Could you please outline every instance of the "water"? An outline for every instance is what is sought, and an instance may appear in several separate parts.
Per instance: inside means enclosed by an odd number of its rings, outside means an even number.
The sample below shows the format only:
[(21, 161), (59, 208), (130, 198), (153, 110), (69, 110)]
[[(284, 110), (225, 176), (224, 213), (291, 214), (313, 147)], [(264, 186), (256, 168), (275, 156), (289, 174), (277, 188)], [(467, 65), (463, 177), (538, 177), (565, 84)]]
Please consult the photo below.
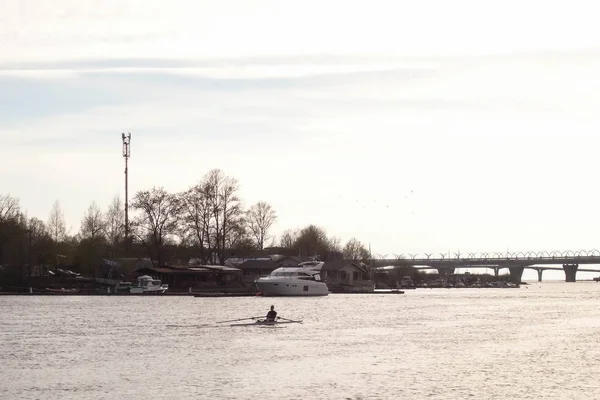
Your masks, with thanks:
[[(581, 399), (600, 398), (600, 283), (535, 283), (519, 289), (416, 289), (401, 295), (332, 295), (320, 298), (277, 298), (243, 297), (239, 298), (56, 296), (0, 296), (0, 398), (5, 399), (327, 399), (510, 399)], [(283, 318), (304, 318), (304, 324), (288, 324), (282, 328), (221, 326), (214, 321), (266, 314), (271, 303)]]

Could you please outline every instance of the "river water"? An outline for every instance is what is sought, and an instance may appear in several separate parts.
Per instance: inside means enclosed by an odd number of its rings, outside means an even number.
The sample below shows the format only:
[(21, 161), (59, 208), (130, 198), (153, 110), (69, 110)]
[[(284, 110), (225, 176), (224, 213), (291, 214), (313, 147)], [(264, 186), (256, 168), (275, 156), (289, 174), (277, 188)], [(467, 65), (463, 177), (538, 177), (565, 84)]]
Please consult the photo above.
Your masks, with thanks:
[[(405, 294), (334, 295), (318, 298), (278, 298), (240, 297), (236, 298), (67, 296), (0, 296), (0, 399), (420, 399), (600, 399), (600, 282), (544, 283), (513, 289), (408, 289)], [(281, 317), (304, 320), (303, 324), (289, 324), (278, 327), (230, 327), (215, 321), (265, 314), (272, 303)]]

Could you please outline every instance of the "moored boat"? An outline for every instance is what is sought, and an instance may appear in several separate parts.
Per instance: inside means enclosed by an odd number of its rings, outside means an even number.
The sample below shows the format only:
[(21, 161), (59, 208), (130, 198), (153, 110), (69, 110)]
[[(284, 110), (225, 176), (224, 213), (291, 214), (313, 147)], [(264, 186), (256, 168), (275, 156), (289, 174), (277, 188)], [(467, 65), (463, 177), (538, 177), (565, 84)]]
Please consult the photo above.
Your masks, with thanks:
[(305, 262), (292, 267), (286, 266), (275, 269), (268, 276), (259, 278), (254, 281), (260, 293), (264, 296), (328, 296), (329, 290), (325, 282), (321, 281), (320, 272), (323, 262)]
[(165, 293), (168, 289), (168, 284), (162, 284), (161, 280), (155, 279), (148, 275), (144, 275), (137, 278), (137, 285), (129, 287), (129, 292), (132, 294), (160, 294)]
[(58, 289), (54, 288), (47, 288), (44, 290), (48, 293), (65, 294), (74, 294), (79, 292), (80, 290), (75, 288), (69, 289), (62, 288)]

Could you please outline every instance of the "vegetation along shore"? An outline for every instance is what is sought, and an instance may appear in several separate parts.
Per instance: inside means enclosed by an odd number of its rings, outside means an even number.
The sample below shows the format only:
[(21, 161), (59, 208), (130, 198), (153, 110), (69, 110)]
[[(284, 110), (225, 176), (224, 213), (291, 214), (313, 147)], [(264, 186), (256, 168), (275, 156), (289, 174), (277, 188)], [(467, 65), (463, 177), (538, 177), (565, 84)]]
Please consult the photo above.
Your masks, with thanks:
[(6, 193), (0, 195), (0, 286), (22, 283), (33, 276), (64, 275), (69, 272), (92, 277), (106, 275), (105, 260), (123, 260), (123, 272), (128, 272), (128, 260), (148, 259), (154, 267), (181, 263), (194, 258), (198, 264), (225, 265), (227, 259), (234, 257), (262, 257), (274, 252), (285, 255), (315, 256), (324, 261), (338, 259), (363, 260), (371, 257), (365, 245), (354, 237), (343, 245), (338, 237), (328, 235), (325, 229), (311, 223), (302, 229), (287, 229), (277, 238), (271, 233), (278, 214), (269, 203), (262, 201), (246, 207), (239, 195), (239, 182), (234, 178), (226, 175), (222, 170), (215, 169), (208, 172), (198, 183), (179, 193), (170, 193), (160, 186), (138, 191), (130, 201), (130, 222), (126, 230), (124, 201), (117, 195), (108, 206), (104, 211), (93, 201), (82, 217), (78, 232), (70, 232), (67, 228), (60, 202), (55, 200), (49, 216), (45, 220), (35, 216), (29, 216), (21, 209), (19, 198)]
[[(176, 266), (225, 266), (237, 259), (236, 267), (245, 260), (253, 260), (258, 263), (245, 279), (230, 279), (225, 270), (211, 269), (209, 274), (187, 286), (169, 288), (170, 294), (219, 293), (226, 295), (242, 295), (254, 292), (253, 274), (268, 273), (274, 262), (287, 257), (289, 262), (316, 259), (326, 262), (353, 262), (362, 270), (367, 284), (371, 279), (379, 287), (390, 289), (428, 287), (440, 279), (436, 274), (426, 274), (411, 267), (400, 268), (393, 271), (369, 271), (368, 260), (373, 258), (368, 248), (356, 237), (343, 244), (339, 238), (329, 235), (321, 226), (310, 224), (300, 229), (287, 229), (277, 238), (271, 230), (277, 219), (276, 210), (264, 200), (246, 207), (239, 195), (239, 182), (218, 169), (212, 169), (196, 184), (181, 192), (170, 193), (160, 186), (139, 191), (133, 196), (128, 212), (132, 216), (127, 225), (124, 202), (119, 196), (115, 196), (104, 211), (93, 201), (82, 217), (79, 230), (74, 233), (67, 229), (60, 201), (55, 201), (47, 220), (28, 215), (21, 209), (19, 199), (9, 194), (0, 194), (0, 292), (24, 292), (34, 294), (87, 294), (106, 293), (98, 282), (108, 285), (121, 281), (133, 281), (144, 269), (155, 273), (165, 266), (171, 268), (171, 272), (184, 272)], [(489, 281), (492, 277), (480, 274), (480, 279)], [(467, 284), (474, 279), (462, 279)]]

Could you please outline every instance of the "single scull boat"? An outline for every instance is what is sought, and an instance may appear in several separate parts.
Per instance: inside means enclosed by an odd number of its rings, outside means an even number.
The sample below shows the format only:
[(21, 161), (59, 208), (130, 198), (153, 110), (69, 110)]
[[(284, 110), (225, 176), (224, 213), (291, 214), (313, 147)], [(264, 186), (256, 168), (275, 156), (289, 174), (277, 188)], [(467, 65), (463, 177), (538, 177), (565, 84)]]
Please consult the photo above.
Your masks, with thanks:
[(302, 320), (294, 321), (295, 320), (277, 321), (269, 321), (260, 320), (250, 323), (245, 323), (233, 324), (229, 325), (233, 327), (236, 326), (271, 326), (283, 324), (296, 323), (302, 323)]

